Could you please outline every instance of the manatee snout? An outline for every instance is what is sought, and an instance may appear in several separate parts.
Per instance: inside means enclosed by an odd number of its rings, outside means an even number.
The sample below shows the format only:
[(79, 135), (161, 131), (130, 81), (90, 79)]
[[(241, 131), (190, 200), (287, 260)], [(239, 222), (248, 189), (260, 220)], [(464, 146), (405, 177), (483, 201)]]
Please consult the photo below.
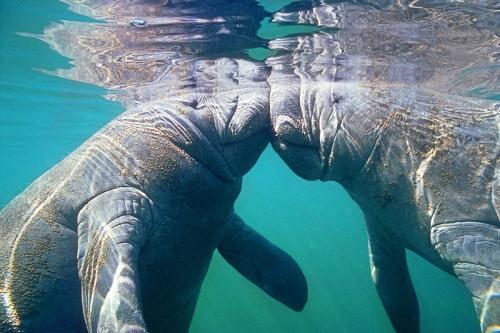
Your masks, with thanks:
[(283, 83), (277, 85), (271, 86), (271, 92), (270, 115), (272, 126), (272, 137), (271, 142), (274, 149), (291, 169), (299, 176), (307, 180), (326, 180), (329, 175), (330, 158), (332, 145), (330, 138), (334, 136), (330, 134), (328, 122), (323, 121), (319, 121), (315, 117), (314, 110), (310, 110), (310, 105), (305, 105), (299, 100), (300, 96), (299, 89), (289, 88)]

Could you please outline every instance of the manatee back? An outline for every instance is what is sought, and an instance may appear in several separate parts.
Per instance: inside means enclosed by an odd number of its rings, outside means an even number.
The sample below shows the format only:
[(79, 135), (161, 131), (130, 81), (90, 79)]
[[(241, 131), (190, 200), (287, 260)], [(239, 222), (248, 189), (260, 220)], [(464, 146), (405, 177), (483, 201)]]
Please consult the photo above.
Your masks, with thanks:
[(376, 140), (365, 165), (365, 171), (377, 179), (380, 185), (379, 202), (388, 192), (390, 199), (395, 199), (402, 196), (397, 188), (409, 188), (407, 200), (436, 224), (452, 221), (488, 221), (498, 225), (498, 204), (495, 208), (495, 200), (498, 196), (498, 164), (500, 148), (499, 113), (499, 105), (485, 100), (443, 95), (426, 90), (402, 89), (390, 88), (384, 99), (385, 103), (376, 103), (376, 94), (372, 94), (372, 108), (366, 110), (367, 121), (360, 120), (357, 125), (366, 124), (360, 131), (372, 132)]

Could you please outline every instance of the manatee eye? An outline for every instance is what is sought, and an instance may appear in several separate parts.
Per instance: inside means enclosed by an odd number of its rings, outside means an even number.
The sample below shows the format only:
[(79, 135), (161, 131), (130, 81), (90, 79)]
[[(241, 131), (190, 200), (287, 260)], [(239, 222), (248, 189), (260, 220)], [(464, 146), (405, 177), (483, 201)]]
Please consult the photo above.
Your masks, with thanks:
[(332, 91), (331, 94), (330, 99), (331, 97), (332, 104), (340, 104), (343, 100), (344, 98), (340, 95), (335, 92)]
[(130, 21), (130, 25), (134, 27), (143, 27), (147, 26), (147, 21), (143, 19), (133, 19)]

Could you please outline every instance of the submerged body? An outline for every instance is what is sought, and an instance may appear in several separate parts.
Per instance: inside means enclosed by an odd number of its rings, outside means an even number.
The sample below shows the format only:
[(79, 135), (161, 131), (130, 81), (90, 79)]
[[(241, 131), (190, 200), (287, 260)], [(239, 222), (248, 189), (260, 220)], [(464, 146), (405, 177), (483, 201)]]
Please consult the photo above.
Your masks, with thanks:
[[(372, 276), (380, 297), (397, 332), (419, 332), (418, 306), (406, 263), (405, 249), (412, 250), (435, 265), (459, 278), (471, 292), (483, 332), (495, 332), (500, 329), (500, 150), (500, 105), (496, 101), (465, 96), (475, 89), (483, 92), (482, 98), (494, 95), (496, 84), (494, 57), (498, 37), (487, 23), (495, 14), (487, 7), (439, 3), (414, 4), (383, 2), (355, 4), (312, 2), (310, 9), (304, 3), (275, 14), (275, 21), (314, 24), (340, 29), (273, 41), (270, 46), (282, 53), (267, 60), (272, 68), (270, 106), (274, 135), (273, 146), (291, 169), (304, 179), (340, 182), (362, 209), (367, 223)], [(470, 24), (464, 24), (464, 17), (468, 17)]]
[(500, 275), (500, 181), (498, 165), (500, 151), (499, 110), (497, 105), (458, 97), (454, 101), (429, 91), (416, 92), (392, 87), (390, 92), (365, 87), (336, 84), (301, 85), (300, 92), (273, 86), (271, 96), (271, 114), (276, 138), (273, 143), (274, 148), (297, 174), (307, 179), (335, 180), (341, 183), (360, 206), (366, 219), (370, 243), (372, 274), (384, 304), (398, 332), (418, 331), (418, 308), (406, 265), (404, 249), (410, 249), (441, 268), (461, 279), (470, 290), (484, 331), (500, 323)]
[[(348, 180), (343, 180), (344, 186), (363, 211), (367, 222), (372, 274), (380, 295), (398, 331), (416, 331), (418, 327), (418, 307), (406, 266), (404, 249), (410, 249), (437, 266), (459, 278), (470, 290), (484, 332), (499, 324), (500, 266), (500, 184), (498, 164), (500, 149), (499, 115), (497, 105), (457, 97), (453, 101), (428, 91), (411, 96), (409, 103), (404, 102), (405, 97), (393, 102), (389, 112), (382, 119), (373, 116), (375, 108), (368, 111), (371, 124), (367, 140), (361, 150), (367, 152), (358, 173)], [(351, 133), (361, 131), (358, 123), (345, 131)], [(339, 143), (347, 139), (342, 128), (338, 134)], [(396, 91), (397, 96), (405, 96), (404, 91)], [(349, 120), (346, 119), (345, 128), (349, 128)]]
[[(187, 72), (194, 68), (211, 73), (210, 77), (196, 77), (186, 90), (173, 90), (172, 98), (147, 104), (122, 114), (35, 182), (0, 212), (0, 273), (1, 293), (0, 328), (1, 332), (83, 332), (86, 325), (89, 332), (184, 332), (188, 329), (202, 282), (215, 248), (240, 272), (271, 295), (297, 310), (303, 307), (307, 294), (304, 277), (293, 260), (244, 224), (233, 212), (233, 205), (241, 186), (241, 176), (248, 171), (267, 144), (268, 108), (268, 95), (261, 91), (267, 88), (261, 66), (243, 60), (219, 59), (188, 62), (182, 65)], [(237, 80), (231, 80), (227, 73), (236, 74)]]

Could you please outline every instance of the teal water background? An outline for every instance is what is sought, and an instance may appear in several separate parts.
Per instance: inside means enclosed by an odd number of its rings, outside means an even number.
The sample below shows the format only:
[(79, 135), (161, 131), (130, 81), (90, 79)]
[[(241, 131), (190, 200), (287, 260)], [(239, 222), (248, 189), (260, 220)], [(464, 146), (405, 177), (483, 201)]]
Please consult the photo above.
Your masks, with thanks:
[[(309, 285), (309, 301), (302, 313), (295, 313), (270, 298), (238, 274), (216, 254), (203, 286), (190, 332), (393, 332), (370, 278), (366, 234), (361, 211), (340, 186), (334, 183), (307, 182), (294, 175), (269, 147), (245, 179), (242, 192), (237, 202), (237, 212), (252, 226), (292, 255), (304, 269)], [(40, 33), (49, 23), (64, 20), (84, 21), (88, 19), (68, 10), (66, 5), (57, 1), (0, 1), (0, 207), (2, 207), (45, 171), (56, 163), (123, 110), (119, 104), (106, 101), (103, 97), (105, 89), (44, 74), (40, 69), (51, 70), (71, 67), (70, 60), (59, 55), (40, 40), (24, 36), (20, 33)], [(422, 332), (477, 332), (479, 328), (468, 292), (458, 281), (410, 253), (409, 265), (420, 303)], [(272, 38), (302, 31), (312, 31), (307, 27), (281, 27), (264, 20), (260, 35), (265, 38)], [(270, 11), (278, 9), (289, 2), (268, 0), (262, 3)], [(252, 56), (263, 57), (267, 54), (266, 49), (249, 50)]]

